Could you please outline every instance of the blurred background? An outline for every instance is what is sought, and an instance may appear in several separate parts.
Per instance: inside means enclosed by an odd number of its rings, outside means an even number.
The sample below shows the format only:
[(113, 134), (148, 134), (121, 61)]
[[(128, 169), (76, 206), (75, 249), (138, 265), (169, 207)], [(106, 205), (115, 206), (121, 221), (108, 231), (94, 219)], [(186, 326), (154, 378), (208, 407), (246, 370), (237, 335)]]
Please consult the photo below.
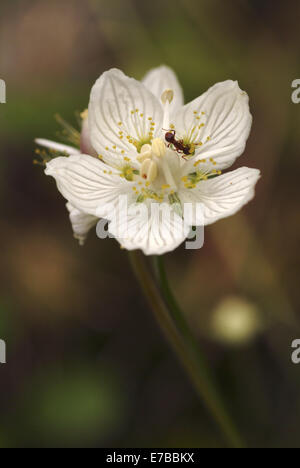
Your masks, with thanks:
[(66, 0), (62, 1), (0, 0), (0, 77), (7, 83), (7, 104), (0, 104), (0, 190), (1, 204), (0, 337), (7, 342), (7, 365), (0, 365), (0, 447), (223, 447), (226, 443), (162, 337), (129, 269), (127, 255), (113, 239), (100, 241), (93, 231), (82, 249), (73, 238), (63, 199), (57, 191), (53, 180), (44, 176), (42, 168), (33, 164), (36, 137), (56, 139), (59, 128), (53, 116), (56, 112), (76, 126), (75, 113), (83, 111), (87, 106), (91, 86), (103, 71), (115, 66), (140, 80), (149, 68), (165, 63), (176, 70), (188, 102), (215, 83), (227, 79), (236, 79), (250, 97), (253, 127), (245, 152), (236, 164), (259, 168), (262, 172), (255, 199), (238, 214), (206, 228), (204, 248), (194, 251), (181, 248), (165, 256), (171, 282), (212, 368), (227, 404), (249, 446), (256, 447), (300, 447), (300, 366), (291, 363), (291, 341), (300, 337), (299, 238), (300, 106), (291, 102), (291, 82), (300, 76), (299, 29), (300, 3), (259, 0), (191, 0), (142, 2), (137, 0)]

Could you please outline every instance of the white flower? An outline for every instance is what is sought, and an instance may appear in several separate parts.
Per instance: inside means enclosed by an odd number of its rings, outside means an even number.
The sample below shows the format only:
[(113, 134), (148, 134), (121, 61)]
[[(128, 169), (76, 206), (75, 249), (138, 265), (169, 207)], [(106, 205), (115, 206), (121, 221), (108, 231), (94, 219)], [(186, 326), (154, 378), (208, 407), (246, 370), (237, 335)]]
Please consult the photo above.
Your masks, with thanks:
[[(149, 72), (142, 82), (129, 78), (116, 68), (104, 73), (92, 88), (88, 113), (91, 144), (98, 154), (98, 159), (86, 154), (73, 154), (68, 157), (58, 157), (48, 162), (45, 172), (55, 178), (59, 190), (69, 203), (81, 213), (93, 217), (104, 217), (110, 220), (109, 230), (127, 250), (142, 249), (146, 255), (161, 254), (174, 249), (187, 237), (191, 226), (202, 224), (206, 225), (235, 213), (254, 196), (254, 187), (260, 175), (259, 170), (243, 167), (221, 175), (221, 171), (230, 166), (243, 151), (250, 131), (252, 118), (249, 109), (247, 94), (239, 89), (238, 83), (230, 80), (214, 85), (205, 93), (187, 105), (183, 105), (183, 95), (175, 75), (168, 67), (160, 67)], [(136, 207), (156, 207), (153, 213), (149, 208), (146, 220), (135, 216)], [(130, 209), (125, 217), (120, 211), (120, 196), (125, 196)], [(187, 203), (193, 208), (187, 214), (184, 209)], [(161, 211), (168, 212), (168, 216), (160, 216)], [(197, 207), (200, 203), (202, 208), (200, 214)]]

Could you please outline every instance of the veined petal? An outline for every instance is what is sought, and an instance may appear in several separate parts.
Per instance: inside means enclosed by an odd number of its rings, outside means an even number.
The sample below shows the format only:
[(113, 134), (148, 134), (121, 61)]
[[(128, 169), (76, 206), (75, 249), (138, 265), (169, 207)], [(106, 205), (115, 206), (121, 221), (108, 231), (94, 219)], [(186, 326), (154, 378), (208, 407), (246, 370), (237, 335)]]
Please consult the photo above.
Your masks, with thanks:
[(155, 68), (150, 70), (145, 76), (142, 81), (142, 82), (157, 98), (160, 101), (163, 92), (168, 89), (172, 89), (174, 93), (173, 99), (170, 105), (170, 112), (171, 114), (184, 105), (184, 99), (183, 92), (176, 75), (172, 69), (164, 65)]
[(150, 203), (150, 204), (139, 203), (129, 206), (127, 214), (121, 213), (112, 219), (109, 225), (109, 230), (125, 249), (130, 250), (141, 249), (145, 255), (159, 255), (175, 249), (184, 241), (188, 234), (190, 228), (184, 223), (183, 219), (176, 214), (169, 204)]
[(69, 212), (69, 215), (73, 230), (74, 238), (78, 240), (80, 245), (83, 245), (90, 229), (96, 225), (99, 219), (92, 215), (87, 214), (75, 208), (72, 204), (68, 202), (66, 206)]
[(102, 74), (93, 87), (91, 93), (89, 108), (89, 123), (91, 142), (98, 154), (102, 153), (104, 149), (116, 158), (116, 165), (122, 160), (124, 153), (125, 156), (136, 155), (144, 143), (148, 143), (151, 138), (161, 133), (163, 114), (162, 106), (152, 93), (142, 84), (134, 79), (126, 76), (118, 69), (113, 69)]
[(63, 157), (56, 158), (48, 162), (46, 166), (45, 173), (54, 177), (56, 181), (58, 189), (67, 200), (79, 210), (91, 215), (99, 217), (107, 217), (109, 220), (109, 214), (106, 209), (117, 203), (119, 195), (130, 194), (131, 196), (133, 182), (122, 179), (118, 171), (109, 167), (98, 159), (88, 155), (75, 155), (67, 158)]
[[(203, 225), (211, 224), (218, 220), (236, 213), (240, 208), (251, 200), (254, 196), (254, 187), (260, 177), (260, 170), (242, 167), (235, 170), (209, 180), (199, 182), (196, 188), (192, 189), (182, 188), (179, 192), (179, 197), (183, 205), (190, 202), (193, 206), (194, 219), (187, 220), (194, 225), (205, 223)], [(201, 215), (197, 217), (195, 208), (197, 203), (201, 205), (202, 210)]]
[(252, 118), (249, 110), (248, 95), (240, 89), (236, 81), (227, 80), (213, 86), (204, 94), (182, 108), (177, 115), (174, 123), (176, 130), (181, 136), (186, 137), (196, 144), (195, 153), (200, 158), (213, 158), (216, 163), (216, 168), (223, 169), (233, 164), (236, 158), (242, 154), (251, 128)]
[(63, 153), (67, 153), (69, 155), (80, 154), (80, 152), (77, 148), (59, 143), (50, 140), (38, 138), (34, 140), (37, 145), (48, 148), (57, 152)]

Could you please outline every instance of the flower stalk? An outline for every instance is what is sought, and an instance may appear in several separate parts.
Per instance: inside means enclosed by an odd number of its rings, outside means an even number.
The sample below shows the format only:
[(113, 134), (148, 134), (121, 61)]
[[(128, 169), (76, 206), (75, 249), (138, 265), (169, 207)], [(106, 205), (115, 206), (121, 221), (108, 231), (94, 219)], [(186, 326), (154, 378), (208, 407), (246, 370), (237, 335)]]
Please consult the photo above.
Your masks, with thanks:
[(158, 262), (157, 266), (162, 289), (164, 293), (168, 307), (162, 297), (160, 291), (147, 266), (145, 258), (141, 252), (137, 251), (129, 252), (129, 259), (134, 273), (161, 329), (166, 339), (184, 368), (192, 383), (199, 397), (203, 400), (214, 419), (219, 426), (231, 446), (235, 448), (243, 448), (244, 446), (239, 434), (225, 409), (209, 371), (195, 340), (184, 317), (179, 308), (168, 284), (162, 262)]

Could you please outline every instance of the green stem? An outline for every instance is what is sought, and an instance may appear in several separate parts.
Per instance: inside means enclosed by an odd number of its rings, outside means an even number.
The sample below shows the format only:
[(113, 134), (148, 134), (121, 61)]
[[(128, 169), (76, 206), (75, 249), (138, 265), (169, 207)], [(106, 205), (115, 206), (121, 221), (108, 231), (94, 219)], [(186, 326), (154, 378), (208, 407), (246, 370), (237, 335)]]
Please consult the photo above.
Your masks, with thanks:
[(192, 335), (188, 324), (186, 320), (185, 316), (181, 310), (172, 292), (166, 273), (163, 260), (163, 256), (154, 256), (153, 259), (153, 263), (156, 275), (165, 300), (166, 300), (170, 312), (178, 328), (186, 339), (194, 341), (194, 335)]
[[(191, 339), (192, 335), (188, 330), (188, 325), (186, 324), (182, 335), (178, 329), (182, 324), (178, 322), (176, 327), (167, 307), (155, 282), (147, 267), (144, 255), (138, 251), (133, 251), (129, 253), (130, 262), (136, 277), (163, 333), (193, 383), (198, 394), (204, 401), (207, 407), (227, 438), (229, 442), (233, 447), (238, 448), (244, 447), (239, 435), (225, 410), (210, 376), (204, 360), (200, 358), (199, 352), (196, 353), (194, 339)], [(172, 310), (174, 319), (176, 319), (176, 314), (181, 316), (185, 320), (178, 306)]]

